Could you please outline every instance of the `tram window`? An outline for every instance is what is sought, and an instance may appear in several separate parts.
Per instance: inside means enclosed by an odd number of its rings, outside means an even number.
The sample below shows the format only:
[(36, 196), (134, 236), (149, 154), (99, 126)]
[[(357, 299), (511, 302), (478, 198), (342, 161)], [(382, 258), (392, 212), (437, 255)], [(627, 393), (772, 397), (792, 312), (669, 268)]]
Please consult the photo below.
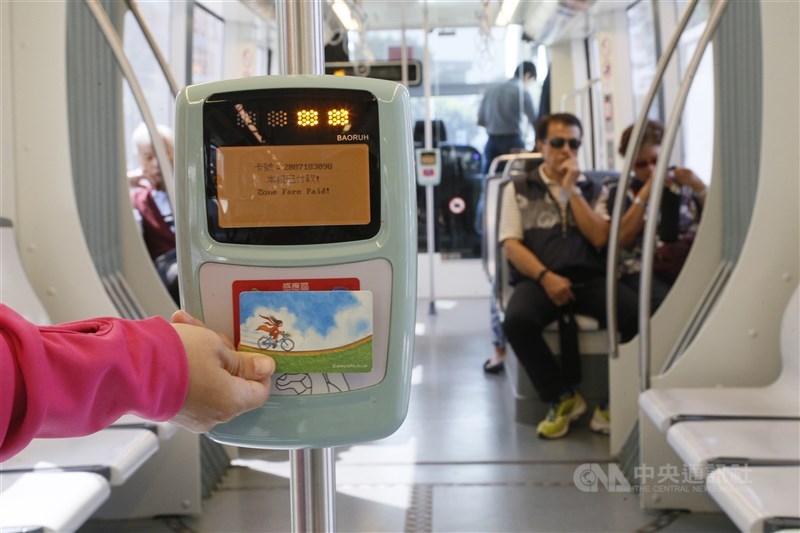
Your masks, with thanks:
[[(654, 8), (652, 0), (642, 0), (631, 5), (626, 12), (628, 23), (629, 42), (633, 45), (628, 47), (630, 54), (633, 108), (634, 115), (640, 109), (650, 87), (656, 68), (658, 59), (657, 42), (657, 29), (654, 19)], [(660, 120), (660, 105), (652, 106), (649, 112), (650, 118)]]
[[(132, 12), (127, 12), (124, 19), (123, 42), (124, 49), (146, 98), (155, 122), (161, 124), (169, 125), (173, 124), (174, 98), (170, 91), (168, 84)], [(171, 24), (175, 4), (168, 2), (143, 2), (138, 4), (140, 11), (163, 55), (169, 59), (172, 55), (172, 37)], [(129, 86), (124, 83), (123, 108), (128, 172), (138, 166), (135, 149), (131, 140), (134, 129), (142, 122), (141, 114)]]
[(223, 20), (198, 3), (194, 3), (191, 66), (191, 83), (194, 84), (223, 79), (223, 63), (224, 39), (223, 35), (225, 24)]
[[(693, 80), (681, 121), (682, 164), (693, 169), (704, 182), (709, 183), (712, 170), (712, 158), (714, 138), (714, 88), (713, 43), (709, 43)], [(700, 3), (679, 43), (679, 53), (681, 78), (697, 47), (698, 41), (705, 28), (708, 12), (708, 4)]]

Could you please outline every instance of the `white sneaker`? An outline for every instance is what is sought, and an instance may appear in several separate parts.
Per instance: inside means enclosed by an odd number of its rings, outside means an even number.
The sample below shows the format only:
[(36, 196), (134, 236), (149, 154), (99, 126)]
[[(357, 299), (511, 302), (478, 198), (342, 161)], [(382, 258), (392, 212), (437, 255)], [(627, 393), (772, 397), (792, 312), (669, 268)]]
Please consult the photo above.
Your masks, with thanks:
[(590, 422), (590, 429), (595, 432), (607, 435), (610, 433), (610, 412), (608, 408), (602, 409), (598, 404), (593, 412), (593, 416)]

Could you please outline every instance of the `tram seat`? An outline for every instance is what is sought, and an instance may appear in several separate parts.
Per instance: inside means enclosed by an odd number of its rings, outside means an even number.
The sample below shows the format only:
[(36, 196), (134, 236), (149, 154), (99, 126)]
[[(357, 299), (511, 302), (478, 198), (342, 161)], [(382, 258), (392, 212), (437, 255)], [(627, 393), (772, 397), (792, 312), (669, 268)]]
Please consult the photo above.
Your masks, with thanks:
[[(447, 140), (447, 134), (445, 126), (442, 120), (438, 119), (431, 120), (432, 134), (432, 147), (438, 147), (443, 142)], [(413, 137), (415, 148), (424, 148), (425, 146), (424, 130), (425, 122), (421, 120), (415, 121), (413, 132)]]
[(158, 450), (159, 442), (155, 433), (146, 429), (111, 428), (87, 436), (61, 439), (35, 439), (23, 450), (3, 463), (1, 471), (5, 473), (14, 473), (48, 471), (63, 469), (73, 471), (96, 472), (106, 478), (112, 487), (119, 486), (129, 479), (138, 468)]
[(767, 466), (756, 468), (746, 466), (719, 468), (710, 473), (706, 482), (706, 486), (711, 496), (741, 531), (754, 533), (795, 530), (800, 529), (800, 466)]
[(707, 473), (721, 466), (734, 465), (756, 467), (779, 464), (800, 466), (800, 421), (794, 420), (714, 420), (712, 421), (686, 421), (672, 426), (667, 432), (667, 441), (686, 465), (688, 473), (696, 480), (703, 480)]
[(785, 527), (800, 528), (800, 399), (797, 392), (800, 385), (800, 336), (797, 331), (800, 320), (800, 286), (794, 292), (784, 313), (780, 329), (782, 368), (780, 376), (770, 385), (763, 387), (698, 388), (651, 389), (639, 395), (639, 406), (661, 431), (666, 431), (667, 440), (695, 478), (705, 480), (708, 491), (720, 507), (742, 531), (776, 531)]
[[(509, 283), (509, 266), (502, 246), (498, 240), (500, 209), (504, 189), (510, 181), (494, 176), (487, 179), (485, 193), (485, 227), (487, 258), (485, 264), (485, 268), (493, 289), (493, 297), (502, 317), (514, 288)], [(595, 357), (599, 355), (607, 356), (608, 348), (607, 333), (594, 318), (577, 314), (575, 318), (579, 329), (578, 344), (585, 376), (592, 376), (581, 384), (581, 393), (591, 402), (596, 403), (608, 398), (608, 363), (606, 357)], [(506, 363), (516, 403), (515, 417), (518, 422), (533, 424), (542, 419), (546, 414), (548, 406), (540, 402), (528, 377), (515, 358), (507, 358)], [(558, 324), (555, 320), (545, 328), (544, 338), (555, 355), (560, 351), (559, 345)], [(583, 171), (588, 178), (598, 183), (607, 185), (617, 180), (618, 173), (611, 171)], [(591, 416), (591, 410), (587, 410), (586, 418)]]
[(109, 496), (110, 488), (107, 479), (100, 474), (88, 472), (37, 472), (35, 473), (0, 474), (0, 525), (3, 531), (39, 531), (52, 532), (75, 531), (92, 515)]
[(797, 392), (800, 388), (800, 334), (797, 327), (800, 322), (800, 288), (796, 288), (786, 308), (781, 325), (781, 344), (782, 372), (772, 384), (762, 387), (691, 388), (650, 389), (639, 395), (639, 406), (661, 432), (667, 432), (671, 425), (684, 420), (711, 419), (783, 419), (800, 420), (800, 403)]
[[(139, 471), (144, 464), (157, 453), (161, 444), (175, 435), (177, 428), (167, 423), (149, 422), (127, 414), (109, 428), (94, 434), (82, 437), (58, 439), (35, 439), (20, 453), (0, 464), (0, 525), (6, 530), (70, 531), (76, 529), (112, 497), (112, 487), (120, 487)], [(45, 325), (51, 322), (28, 279), (21, 261), (11, 220), (0, 217), (0, 282), (3, 288), (3, 302), (32, 322)]]

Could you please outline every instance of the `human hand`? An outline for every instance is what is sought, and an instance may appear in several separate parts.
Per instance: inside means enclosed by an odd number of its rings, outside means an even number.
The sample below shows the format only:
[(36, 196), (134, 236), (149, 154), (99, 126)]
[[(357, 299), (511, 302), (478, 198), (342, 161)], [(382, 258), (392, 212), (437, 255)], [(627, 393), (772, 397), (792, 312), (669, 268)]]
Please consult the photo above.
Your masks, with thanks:
[(674, 167), (672, 174), (672, 179), (680, 185), (693, 187), (695, 182), (700, 181), (698, 177), (689, 169), (684, 167)]
[(189, 388), (181, 411), (170, 421), (193, 432), (204, 432), (245, 412), (263, 405), (268, 399), (271, 385), (269, 377), (275, 372), (275, 362), (267, 356), (236, 351), (230, 339), (207, 328), (202, 322), (180, 309), (172, 315), (172, 324), (182, 341), (186, 352), (189, 374)]
[(569, 191), (572, 190), (575, 185), (580, 174), (580, 170), (577, 159), (576, 157), (571, 155), (560, 164), (558, 168), (563, 177), (561, 183), (562, 187)]
[(575, 299), (572, 292), (570, 280), (551, 271), (549, 271), (541, 278), (540, 283), (547, 295), (553, 303), (560, 307)]
[(651, 193), (653, 180), (649, 178), (636, 193), (635, 197), (644, 203), (639, 205), (643, 206), (648, 202)]

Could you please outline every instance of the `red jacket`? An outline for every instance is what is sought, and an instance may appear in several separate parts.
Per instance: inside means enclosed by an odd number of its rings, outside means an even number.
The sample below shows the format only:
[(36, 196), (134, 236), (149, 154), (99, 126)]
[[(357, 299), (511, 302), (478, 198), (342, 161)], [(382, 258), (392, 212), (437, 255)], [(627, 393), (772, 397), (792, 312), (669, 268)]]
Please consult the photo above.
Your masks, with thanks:
[(174, 230), (174, 215), (169, 211), (167, 220), (159, 209), (153, 197), (154, 189), (148, 185), (140, 185), (132, 191), (131, 196), (133, 206), (139, 213), (141, 217), (142, 237), (153, 261), (165, 253), (175, 249), (176, 245)]
[(153, 421), (168, 420), (177, 414), (184, 402), (188, 388), (188, 366), (182, 342), (172, 326), (166, 320), (157, 317), (138, 321), (102, 318), (51, 326), (35, 326), (7, 307), (0, 304), (0, 462), (21, 451), (35, 437), (70, 437), (87, 435), (110, 425), (123, 414), (132, 413)]

